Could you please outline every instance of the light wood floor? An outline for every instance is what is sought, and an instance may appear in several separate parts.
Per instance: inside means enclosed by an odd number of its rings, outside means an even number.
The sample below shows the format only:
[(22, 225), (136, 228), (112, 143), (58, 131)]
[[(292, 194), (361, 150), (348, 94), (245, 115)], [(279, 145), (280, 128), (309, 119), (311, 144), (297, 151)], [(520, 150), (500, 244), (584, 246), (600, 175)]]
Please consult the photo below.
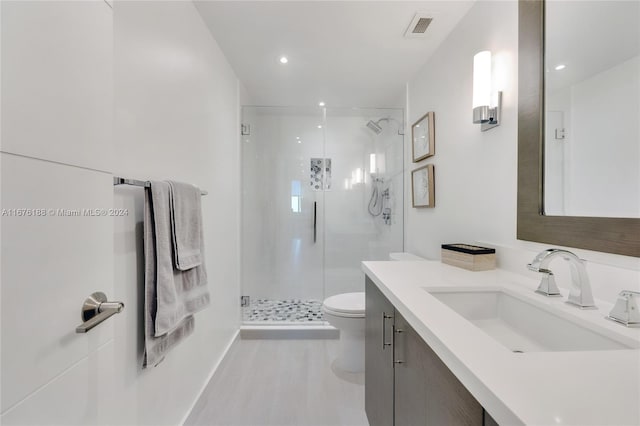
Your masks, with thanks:
[(338, 340), (265, 340), (239, 340), (235, 342), (186, 421), (185, 425), (196, 425), (307, 426), (368, 426), (364, 408), (364, 374), (336, 373), (332, 365), (338, 350)]

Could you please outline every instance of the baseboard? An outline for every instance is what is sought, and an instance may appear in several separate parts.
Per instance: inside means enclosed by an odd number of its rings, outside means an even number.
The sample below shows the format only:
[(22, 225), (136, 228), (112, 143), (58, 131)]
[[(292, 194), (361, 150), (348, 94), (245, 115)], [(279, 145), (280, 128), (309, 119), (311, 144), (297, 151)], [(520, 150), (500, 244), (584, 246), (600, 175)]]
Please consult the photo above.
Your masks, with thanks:
[(207, 386), (216, 372), (219, 367), (227, 355), (232, 346), (239, 338), (240, 334), (239, 328), (234, 334), (227, 345), (223, 352), (213, 367), (208, 376), (202, 387), (179, 424), (183, 426), (200, 398), (204, 392)]
[(301, 325), (303, 326), (242, 326), (240, 329), (240, 335), (242, 339), (335, 339), (339, 338), (339, 330), (329, 325), (315, 326)]

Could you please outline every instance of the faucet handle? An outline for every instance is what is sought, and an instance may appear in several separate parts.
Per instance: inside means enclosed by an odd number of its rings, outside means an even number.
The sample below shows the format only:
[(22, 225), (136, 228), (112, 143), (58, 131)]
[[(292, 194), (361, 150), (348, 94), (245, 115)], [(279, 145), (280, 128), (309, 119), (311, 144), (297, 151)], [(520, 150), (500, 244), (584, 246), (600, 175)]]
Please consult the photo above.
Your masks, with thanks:
[(527, 267), (530, 271), (542, 273), (552, 273), (552, 271), (548, 269), (544, 268), (541, 268), (539, 263), (530, 263), (526, 265), (528, 266)]
[(606, 318), (624, 325), (628, 327), (640, 327), (640, 292), (637, 292), (628, 290), (620, 291), (614, 307)]
[(543, 275), (540, 283), (538, 287), (535, 292), (546, 296), (555, 297), (560, 297), (561, 294), (557, 285), (555, 281), (554, 274), (550, 270), (544, 269), (538, 269), (538, 272), (541, 272)]

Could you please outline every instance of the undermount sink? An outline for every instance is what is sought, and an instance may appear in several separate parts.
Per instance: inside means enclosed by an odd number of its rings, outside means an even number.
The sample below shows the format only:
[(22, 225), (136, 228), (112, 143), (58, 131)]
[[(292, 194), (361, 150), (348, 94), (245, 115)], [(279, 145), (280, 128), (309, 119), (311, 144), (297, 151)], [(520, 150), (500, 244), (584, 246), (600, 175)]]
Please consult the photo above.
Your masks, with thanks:
[(556, 308), (509, 290), (482, 288), (470, 290), (435, 288), (424, 288), (430, 294), (477, 327), (513, 352), (591, 351), (635, 349), (640, 347), (640, 343), (625, 336), (609, 336), (592, 330), (590, 325), (582, 325), (579, 318), (571, 319), (569, 314), (562, 315)]

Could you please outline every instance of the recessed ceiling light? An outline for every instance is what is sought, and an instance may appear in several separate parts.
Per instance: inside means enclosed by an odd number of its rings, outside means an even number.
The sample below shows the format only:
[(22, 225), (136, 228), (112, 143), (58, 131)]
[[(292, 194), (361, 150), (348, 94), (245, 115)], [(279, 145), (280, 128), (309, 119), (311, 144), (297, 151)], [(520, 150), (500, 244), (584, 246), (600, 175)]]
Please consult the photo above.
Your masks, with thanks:
[(300, 144), (301, 142), (301, 140), (296, 141)]
[(298, 136), (295, 138), (299, 140), (301, 138)]
[(286, 56), (282, 56), (282, 58), (281, 56), (279, 60), (280, 62), (280, 63), (284, 64), (288, 63), (288, 58)]
[(322, 128), (322, 125), (318, 125), (317, 128), (320, 129)]
[(325, 102), (321, 101), (320, 101), (318, 105), (321, 107), (324, 107), (325, 106)]
[(557, 65), (555, 68), (555, 70), (562, 70), (566, 68), (567, 67), (563, 64), (559, 64), (561, 65)]

